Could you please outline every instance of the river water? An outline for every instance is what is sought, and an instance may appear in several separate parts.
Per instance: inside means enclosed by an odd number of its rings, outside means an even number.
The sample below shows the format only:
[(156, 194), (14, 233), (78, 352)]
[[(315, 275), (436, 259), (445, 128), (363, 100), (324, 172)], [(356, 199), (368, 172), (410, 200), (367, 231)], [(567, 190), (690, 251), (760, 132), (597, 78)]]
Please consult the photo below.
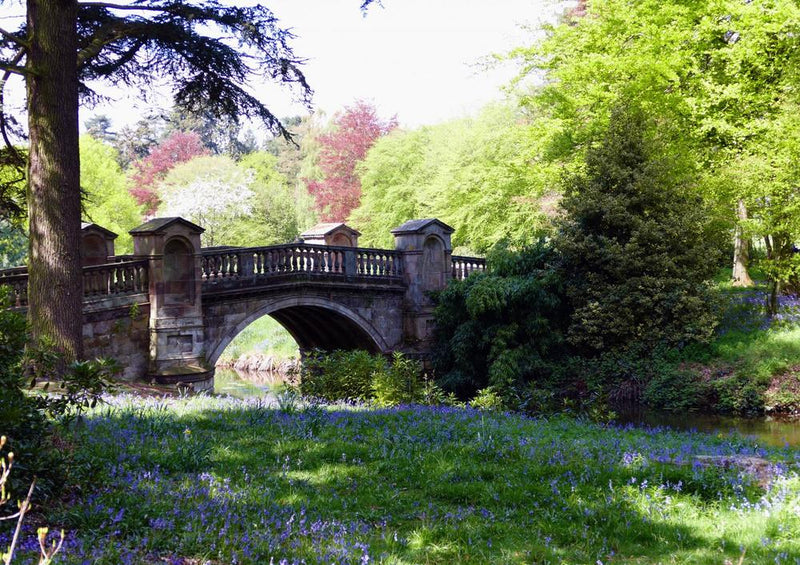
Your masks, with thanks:
[[(727, 434), (734, 433), (755, 438), (758, 442), (777, 447), (791, 446), (800, 448), (800, 420), (786, 420), (768, 417), (754, 418), (741, 418), (696, 414), (681, 414), (663, 413), (647, 410), (636, 410), (621, 414), (616, 421), (621, 424), (630, 424), (654, 427), (663, 426), (679, 430), (695, 430), (715, 434)], [(272, 395), (284, 382), (283, 376), (276, 373), (241, 373), (231, 369), (217, 368), (215, 376), (215, 394), (225, 394), (242, 398)]]

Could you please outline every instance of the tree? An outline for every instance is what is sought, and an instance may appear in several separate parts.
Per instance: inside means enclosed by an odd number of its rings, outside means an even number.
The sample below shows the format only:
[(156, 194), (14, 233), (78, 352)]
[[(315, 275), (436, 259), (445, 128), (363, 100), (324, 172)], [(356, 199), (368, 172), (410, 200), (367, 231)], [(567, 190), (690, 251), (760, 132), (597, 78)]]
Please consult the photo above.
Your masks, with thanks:
[(142, 210), (129, 191), (129, 179), (120, 169), (117, 152), (113, 147), (89, 135), (83, 135), (80, 139), (81, 173), (81, 186), (85, 193), (84, 206), (85, 218), (118, 234), (115, 244), (116, 254), (133, 253), (133, 243), (128, 231), (142, 222)]
[(121, 167), (126, 170), (134, 163), (147, 157), (163, 136), (164, 124), (163, 116), (153, 113), (138, 121), (135, 125), (124, 126), (115, 137), (113, 144), (119, 155), (118, 160)]
[(322, 134), (318, 138), (321, 148), (319, 156), (319, 165), (322, 175), (321, 180), (308, 180), (308, 190), (315, 198), (316, 206), (322, 219), (328, 221), (345, 221), (352, 210), (358, 206), (361, 194), (361, 185), (355, 170), (357, 163), (363, 160), (369, 149), (377, 139), (395, 128), (397, 124), (396, 117), (384, 122), (378, 117), (376, 109), (366, 102), (359, 100), (352, 107), (348, 107), (333, 119), (331, 130)]
[(540, 117), (536, 123), (511, 104), (490, 104), (473, 118), (455, 120), (410, 131), (396, 130), (378, 140), (357, 168), (362, 184), (362, 203), (350, 216), (369, 245), (391, 245), (391, 229), (414, 217), (438, 217), (455, 228), (454, 244), (476, 252), (485, 252), (504, 238), (520, 245), (548, 232), (557, 195), (550, 194), (558, 183), (561, 168), (541, 155), (546, 152), (547, 122)]
[(313, 198), (309, 195), (301, 183), (289, 181), (281, 170), (280, 161), (270, 153), (260, 151), (251, 153), (240, 160), (238, 166), (242, 169), (251, 171), (253, 175), (254, 205), (254, 212), (245, 222), (248, 234), (242, 245), (269, 245), (289, 242), (293, 240), (303, 231), (317, 223)]
[(115, 140), (116, 134), (111, 130), (112, 126), (112, 120), (106, 115), (97, 115), (85, 121), (84, 125), (86, 130), (87, 134), (96, 139), (107, 143), (111, 143)]
[(234, 245), (239, 243), (234, 236), (239, 230), (242, 221), (253, 213), (252, 174), (238, 168), (233, 160), (224, 156), (201, 156), (175, 167), (167, 176), (159, 188), (162, 204), (159, 210), (162, 216), (181, 216), (205, 228), (202, 238), (204, 246)]
[[(578, 6), (585, 17), (574, 17), (551, 29), (546, 40), (511, 52), (522, 64), (522, 77), (533, 71), (545, 71), (548, 82), (526, 99), (529, 105), (546, 109), (560, 126), (552, 138), (555, 151), (550, 156), (566, 163), (580, 163), (592, 141), (605, 130), (613, 108), (621, 100), (637, 100), (646, 111), (664, 121), (681, 124), (679, 138), (705, 173), (701, 183), (707, 200), (717, 205), (710, 212), (733, 228), (736, 223), (746, 228), (747, 206), (759, 206), (738, 175), (725, 173), (729, 164), (739, 162), (779, 114), (783, 105), (794, 97), (800, 53), (796, 48), (796, 37), (800, 28), (800, 6), (793, 0), (701, 0), (694, 2), (595, 0)], [(735, 249), (745, 252), (744, 231), (738, 230), (740, 237)], [(744, 265), (742, 254), (734, 259), (740, 271)], [(723, 184), (716, 180), (725, 175), (730, 182)]]
[(174, 167), (157, 187), (162, 203), (158, 213), (167, 216), (182, 216), (204, 227), (203, 244), (207, 246), (229, 245), (256, 246), (285, 243), (293, 240), (303, 228), (313, 224), (310, 219), (311, 198), (307, 195), (298, 195), (295, 189), (287, 185), (285, 177), (276, 170), (276, 160), (273, 155), (256, 151), (238, 163), (226, 156), (200, 156)]
[(701, 196), (693, 185), (696, 174), (691, 163), (686, 164), (685, 153), (669, 147), (660, 137), (667, 125), (659, 122), (657, 127), (645, 119), (643, 111), (635, 106), (620, 106), (612, 115), (607, 131), (587, 152), (585, 170), (567, 179), (563, 208), (565, 212), (554, 243), (560, 255), (572, 317), (566, 337), (584, 356), (623, 350), (639, 345), (650, 351), (659, 346), (673, 347), (709, 338), (716, 325), (707, 284), (717, 269), (715, 255), (719, 246), (708, 229), (708, 217)]
[(156, 189), (157, 182), (165, 178), (168, 172), (177, 165), (190, 160), (195, 157), (210, 153), (204, 146), (199, 134), (194, 132), (187, 132), (175, 131), (154, 147), (146, 157), (134, 163), (134, 170), (132, 177), (134, 183), (131, 189), (131, 193), (136, 199), (139, 204), (145, 206), (145, 213), (149, 215), (155, 212), (159, 202), (159, 198)]
[[(99, 1), (55, 0), (27, 0), (26, 23), (16, 31), (0, 30), (0, 71), (23, 76), (26, 82), (29, 139), (28, 200), (30, 231), (29, 287), (29, 317), (34, 340), (48, 339), (69, 358), (80, 357), (82, 349), (82, 300), (79, 233), (81, 211), (78, 136), (78, 111), (80, 95), (91, 96), (88, 81), (101, 80), (127, 84), (144, 83), (158, 75), (168, 77), (175, 85), (175, 102), (192, 111), (209, 110), (216, 115), (257, 117), (275, 132), (289, 135), (276, 116), (245, 87), (255, 75), (297, 86), (307, 102), (311, 92), (289, 43), (291, 36), (265, 6), (227, 7), (217, 1), (191, 2), (187, 0), (139, 0), (130, 5)], [(0, 127), (5, 136), (9, 117), (3, 116)], [(6, 153), (14, 149), (8, 141)], [(371, 0), (362, 2), (363, 10)]]
[(197, 114), (175, 107), (172, 111), (168, 121), (167, 134), (169, 135), (181, 132), (190, 132), (198, 135), (203, 145), (210, 153), (218, 155), (226, 155), (236, 160), (244, 155), (257, 149), (257, 143), (251, 130), (249, 138), (242, 134), (242, 129), (239, 123), (231, 117), (217, 117), (207, 110)]

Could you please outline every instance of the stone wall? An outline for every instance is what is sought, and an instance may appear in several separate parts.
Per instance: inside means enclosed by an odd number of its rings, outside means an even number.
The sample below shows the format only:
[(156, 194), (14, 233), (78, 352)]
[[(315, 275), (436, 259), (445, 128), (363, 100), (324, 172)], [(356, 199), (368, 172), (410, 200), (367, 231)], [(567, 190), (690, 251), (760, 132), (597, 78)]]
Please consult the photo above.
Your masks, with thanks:
[(131, 381), (144, 378), (148, 371), (150, 342), (149, 321), (149, 305), (147, 293), (130, 296), (109, 298), (84, 304), (83, 338), (86, 358), (110, 357), (116, 360), (124, 369), (120, 379), (126, 381)]
[(358, 347), (376, 352), (387, 353), (402, 347), (403, 341), (402, 329), (404, 288), (396, 285), (381, 288), (373, 283), (369, 285), (325, 283), (316, 281), (312, 283), (297, 282), (269, 286), (257, 293), (246, 294), (224, 293), (205, 295), (203, 305), (207, 362), (213, 364), (233, 338), (249, 324), (264, 315), (270, 314), (292, 334), (301, 349), (322, 348), (347, 348)]

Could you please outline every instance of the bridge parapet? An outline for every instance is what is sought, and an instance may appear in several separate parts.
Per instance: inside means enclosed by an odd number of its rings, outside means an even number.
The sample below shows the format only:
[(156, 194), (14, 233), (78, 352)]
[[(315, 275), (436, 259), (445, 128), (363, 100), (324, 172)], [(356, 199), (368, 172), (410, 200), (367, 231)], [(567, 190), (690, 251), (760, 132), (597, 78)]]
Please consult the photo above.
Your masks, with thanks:
[(402, 281), (402, 254), (395, 250), (325, 246), (306, 244), (287, 244), (274, 246), (247, 248), (211, 249), (203, 250), (201, 262), (204, 289), (212, 289), (223, 281), (235, 279), (260, 279), (298, 275), (315, 277), (338, 278), (346, 280), (362, 278), (372, 281)]
[[(85, 300), (134, 294), (148, 292), (148, 264), (147, 260), (129, 258), (105, 264), (88, 266), (83, 268), (83, 295)], [(12, 291), (12, 306), (16, 308), (23, 308), (27, 306), (27, 297), (28, 275), (27, 267), (20, 267), (0, 271), (0, 285), (8, 285)]]
[(452, 264), (452, 278), (458, 280), (463, 280), (473, 273), (478, 272), (482, 272), (486, 270), (486, 259), (473, 257), (459, 256), (452, 256), (451, 260)]

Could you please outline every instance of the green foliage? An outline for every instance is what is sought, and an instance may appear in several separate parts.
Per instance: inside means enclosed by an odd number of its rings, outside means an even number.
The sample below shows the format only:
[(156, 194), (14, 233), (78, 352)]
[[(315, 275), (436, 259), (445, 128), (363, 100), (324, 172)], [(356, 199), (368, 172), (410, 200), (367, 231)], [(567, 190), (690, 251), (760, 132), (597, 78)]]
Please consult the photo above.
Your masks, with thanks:
[(393, 406), (416, 403), (433, 404), (455, 404), (455, 399), (445, 393), (423, 374), (423, 368), (421, 363), (398, 352), (394, 352), (390, 363), (384, 356), (363, 351), (338, 351), (331, 352), (315, 351), (303, 359), (300, 390), (304, 396), (331, 401), (371, 401), (380, 406)]
[(650, 349), (660, 345), (679, 346), (694, 341), (708, 341), (716, 323), (708, 282), (718, 270), (718, 246), (709, 230), (703, 201), (693, 189), (691, 171), (660, 139), (637, 107), (619, 107), (600, 143), (588, 151), (585, 171), (567, 179), (563, 207), (565, 212), (555, 244), (560, 254), (567, 284), (567, 297), (573, 312), (568, 334), (569, 342), (581, 351), (590, 354), (641, 344)]
[(249, 353), (257, 353), (283, 359), (298, 358), (298, 347), (294, 339), (283, 326), (271, 317), (267, 315), (256, 320), (239, 333), (227, 347), (220, 358), (232, 362)]
[(382, 356), (374, 355), (362, 350), (350, 351), (339, 350), (329, 353), (315, 350), (303, 358), (300, 388), (303, 395), (330, 401), (347, 400), (367, 400), (373, 397), (373, 381), (375, 374), (384, 372), (386, 368), (386, 361)]
[(412, 218), (437, 217), (455, 227), (454, 244), (481, 252), (485, 252), (504, 237), (518, 243), (547, 230), (550, 222), (545, 211), (545, 202), (554, 198), (550, 187), (556, 186), (558, 168), (537, 158), (542, 149), (540, 131), (531, 127), (530, 119), (510, 105), (494, 105), (486, 108), (474, 119), (457, 120), (410, 131), (397, 130), (378, 140), (359, 167), (362, 189), (361, 206), (352, 213), (351, 220), (362, 232), (362, 239), (367, 245), (391, 246), (391, 229)]
[(24, 265), (26, 263), (28, 250), (28, 241), (24, 227), (16, 224), (7, 220), (0, 220), (0, 268), (7, 268)]
[(437, 322), (435, 364), (438, 383), (444, 390), (455, 393), (461, 398), (470, 398), (479, 390), (490, 386), (512, 406), (517, 402), (514, 397), (521, 384), (529, 382), (547, 382), (553, 374), (554, 362), (560, 355), (563, 342), (562, 333), (567, 321), (563, 300), (562, 280), (555, 268), (557, 258), (552, 248), (542, 240), (515, 252), (501, 245), (488, 258), (488, 273), (474, 274), (464, 281), (453, 281), (437, 297), (436, 318)]
[[(711, 207), (707, 212), (720, 228), (730, 229), (738, 220), (747, 236), (776, 237), (778, 252), (772, 276), (785, 279), (798, 267), (786, 263), (787, 223), (794, 215), (786, 181), (794, 172), (789, 147), (797, 145), (795, 131), (787, 122), (796, 121), (798, 52), (795, 39), (800, 27), (800, 8), (794, 0), (701, 0), (685, 2), (594, 0), (585, 4), (586, 16), (569, 18), (548, 30), (547, 38), (529, 47), (516, 49), (509, 54), (521, 63), (521, 78), (533, 72), (544, 72), (549, 80), (525, 99), (523, 104), (551, 118), (548, 157), (569, 164), (580, 163), (591, 144), (608, 126), (620, 101), (633, 100), (657, 123), (675, 132), (670, 141), (700, 171), (698, 188)], [(736, 218), (737, 202), (741, 200), (754, 219), (742, 221)]]
[(764, 408), (766, 383), (761, 383), (745, 374), (739, 373), (732, 374), (715, 380), (710, 383), (711, 389), (716, 396), (715, 407), (718, 412), (748, 415), (751, 416), (763, 413)]
[(7, 449), (14, 452), (17, 459), (16, 470), (8, 485), (16, 498), (20, 498), (34, 477), (38, 477), (40, 491), (48, 495), (54, 489), (59, 471), (58, 454), (47, 449), (50, 439), (51, 429), (42, 412), (39, 403), (24, 392), (27, 381), (23, 375), (21, 363), (28, 335), (26, 321), (22, 315), (7, 308), (9, 293), (7, 287), (0, 287), (0, 429), (8, 439)]
[(286, 179), (277, 171), (275, 156), (264, 152), (253, 152), (237, 163), (225, 156), (202, 156), (178, 165), (171, 170), (159, 187), (162, 204), (158, 212), (163, 215), (180, 215), (206, 228), (203, 238), (205, 246), (224, 245), (260, 246), (292, 241), (312, 218), (310, 211), (310, 197), (287, 185)]
[(115, 241), (115, 250), (117, 255), (133, 253), (133, 241), (128, 232), (142, 222), (142, 210), (128, 190), (128, 179), (118, 165), (119, 155), (113, 147), (88, 135), (80, 137), (81, 169), (81, 186), (84, 193), (84, 213), (88, 220), (116, 233), (118, 237)]
[(502, 411), (505, 407), (505, 403), (503, 397), (492, 387), (488, 387), (478, 391), (474, 398), (469, 403), (470, 406), (481, 410), (496, 411)]
[(407, 357), (398, 352), (394, 352), (391, 363), (386, 366), (384, 370), (374, 373), (372, 381), (372, 390), (376, 404), (380, 406), (392, 406), (422, 402), (425, 398), (424, 383), (422, 377), (423, 368), (419, 361)]

